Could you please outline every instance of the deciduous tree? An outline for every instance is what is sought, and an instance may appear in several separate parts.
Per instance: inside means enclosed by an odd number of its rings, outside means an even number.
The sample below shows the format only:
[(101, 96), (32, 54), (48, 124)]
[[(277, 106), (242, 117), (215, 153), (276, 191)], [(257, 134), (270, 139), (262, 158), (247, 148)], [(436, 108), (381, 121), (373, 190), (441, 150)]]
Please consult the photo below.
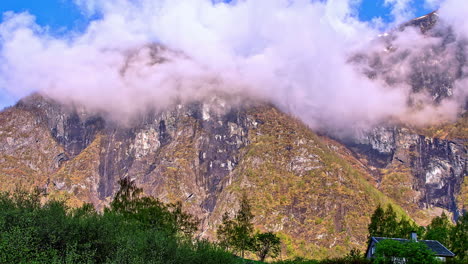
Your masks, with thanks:
[(396, 240), (388, 239), (377, 243), (374, 264), (394, 264), (398, 263), (413, 264), (420, 264), (437, 263), (434, 252), (429, 249), (424, 243), (416, 242), (401, 242)]
[(280, 247), (281, 243), (280, 238), (270, 231), (265, 233), (256, 233), (253, 239), (252, 248), (253, 250), (259, 258), (262, 263), (268, 255), (273, 258), (276, 258), (280, 252), (281, 248)]

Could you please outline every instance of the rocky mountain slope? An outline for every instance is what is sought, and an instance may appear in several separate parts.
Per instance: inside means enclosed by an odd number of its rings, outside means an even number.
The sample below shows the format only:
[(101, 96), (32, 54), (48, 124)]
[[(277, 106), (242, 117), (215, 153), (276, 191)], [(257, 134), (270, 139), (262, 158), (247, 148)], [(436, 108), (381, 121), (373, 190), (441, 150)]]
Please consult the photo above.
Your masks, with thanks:
[[(350, 140), (345, 140), (345, 144), (360, 156), (365, 158), (374, 171), (380, 170), (378, 178), (382, 188), (395, 193), (392, 197), (396, 198), (398, 192), (408, 193), (397, 199), (403, 203), (410, 193), (419, 208), (444, 208), (454, 213), (456, 217), (464, 207), (466, 211), (466, 188), (463, 182), (466, 175), (466, 141), (468, 136), (466, 112), (456, 121), (424, 128), (409, 127), (386, 124), (364, 132)], [(389, 86), (406, 85), (412, 90), (408, 103), (418, 107), (429, 104), (439, 108), (445, 99), (459, 98), (466, 109), (466, 83), (460, 82), (468, 77), (466, 52), (468, 48), (466, 41), (458, 39), (456, 34), (452, 28), (440, 21), (436, 11), (426, 15), (404, 24), (397, 30), (384, 35), (379, 41), (384, 42), (386, 49), (382, 52), (356, 55), (356, 61), (366, 65), (366, 74), (373, 79), (377, 78), (384, 79)], [(416, 52), (409, 47), (397, 46), (400, 32), (414, 28), (423, 34), (423, 41), (427, 42), (422, 51)], [(384, 186), (400, 180), (407, 183), (406, 187)], [(431, 99), (423, 101), (417, 98), (422, 95)], [(433, 116), (434, 121), (438, 116)]]
[[(167, 111), (147, 113), (130, 126), (122, 126), (74, 108), (69, 108), (37, 94), (22, 100), (15, 106), (0, 113), (0, 176), (3, 190), (12, 189), (19, 184), (26, 187), (38, 186), (50, 197), (68, 200), (72, 207), (88, 201), (101, 208), (111, 200), (121, 177), (132, 177), (146, 194), (155, 196), (165, 201), (183, 201), (185, 208), (202, 219), (201, 235), (212, 237), (224, 211), (234, 212), (241, 193), (246, 192), (252, 200), (257, 228), (279, 232), (286, 242), (284, 251), (289, 255), (325, 256), (342, 254), (352, 247), (361, 247), (367, 238), (366, 230), (370, 215), (378, 204), (394, 203), (399, 209), (400, 215), (408, 215), (421, 222), (431, 219), (431, 210), (423, 210), (429, 207), (455, 211), (462, 206), (460, 186), (466, 173), (466, 150), (464, 146), (449, 140), (420, 136), (407, 129), (375, 130), (371, 141), (365, 141), (348, 149), (330, 138), (317, 135), (299, 121), (266, 104), (232, 105), (228, 100), (215, 96), (202, 102), (175, 106)], [(362, 152), (367, 143), (375, 148)], [(427, 203), (421, 203), (421, 193), (430, 193), (422, 200)], [(419, 178), (427, 176), (427, 180), (421, 183)], [(422, 192), (418, 186), (425, 188)]]
[[(444, 124), (423, 129), (391, 124), (382, 125), (352, 138), (332, 139), (330, 135), (318, 135), (298, 120), (263, 102), (245, 102), (239, 105), (237, 98), (215, 95), (192, 103), (175, 105), (163, 111), (148, 111), (128, 124), (114, 122), (101, 115), (91, 113), (79, 106), (64, 105), (51, 99), (35, 94), (22, 100), (16, 105), (0, 112), (0, 190), (14, 190), (18, 185), (27, 188), (39, 187), (49, 198), (66, 199), (69, 206), (77, 206), (85, 202), (93, 203), (98, 209), (106, 206), (115, 194), (118, 180), (130, 176), (149, 195), (155, 196), (164, 201), (182, 201), (186, 210), (201, 218), (200, 236), (212, 238), (224, 212), (235, 212), (242, 193), (247, 193), (252, 202), (256, 228), (280, 233), (284, 243), (283, 253), (289, 256), (323, 257), (341, 255), (353, 247), (363, 247), (367, 238), (367, 226), (371, 214), (378, 204), (394, 203), (400, 216), (409, 216), (422, 225), (444, 210), (453, 213), (454, 217), (462, 210), (467, 208), (468, 183), (466, 179), (467, 116), (461, 116), (457, 123)], [(415, 70), (412, 85), (414, 91), (424, 89), (442, 97), (451, 96), (454, 80), (461, 79), (461, 74), (448, 79), (427, 68), (437, 52), (430, 52), (416, 60), (423, 65)], [(390, 74), (383, 59), (381, 63), (371, 64), (368, 77)], [(372, 61), (370, 56), (360, 56), (359, 64)], [(400, 50), (388, 55), (398, 59)], [(460, 65), (466, 65), (464, 58), (456, 58)], [(435, 95), (434, 104), (440, 102)]]

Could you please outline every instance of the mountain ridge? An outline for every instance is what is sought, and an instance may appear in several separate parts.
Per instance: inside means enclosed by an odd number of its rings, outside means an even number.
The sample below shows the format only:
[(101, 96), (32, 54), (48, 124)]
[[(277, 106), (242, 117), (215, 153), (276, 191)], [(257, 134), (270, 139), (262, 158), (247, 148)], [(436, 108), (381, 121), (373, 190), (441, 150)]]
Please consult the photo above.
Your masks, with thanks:
[[(247, 192), (252, 201), (256, 228), (278, 232), (287, 243), (285, 250), (288, 256), (339, 256), (354, 247), (362, 247), (367, 237), (367, 223), (372, 212), (378, 204), (393, 203), (401, 216), (409, 215), (419, 223), (425, 223), (443, 210), (454, 210), (435, 198), (427, 204), (428, 210), (416, 200), (407, 202), (407, 197), (421, 191), (413, 187), (416, 178), (410, 168), (393, 169), (397, 160), (394, 156), (381, 168), (369, 165), (374, 157), (342, 144), (324, 135), (318, 136), (300, 121), (265, 103), (231, 106), (221, 97), (214, 96), (206, 101), (176, 106), (165, 111), (149, 113), (134, 127), (120, 127), (104, 118), (62, 105), (37, 94), (0, 113), (0, 151), (3, 161), (0, 170), (1, 180), (10, 184), (0, 186), (4, 190), (12, 190), (24, 177), (23, 185), (40, 187), (50, 198), (67, 199), (70, 206), (78, 206), (84, 202), (93, 203), (98, 209), (106, 206), (117, 189), (117, 181), (123, 177), (131, 177), (148, 194), (167, 202), (182, 201), (186, 210), (202, 219), (200, 235), (213, 239), (214, 233), (223, 213), (235, 210), (239, 198), (243, 192)], [(382, 142), (395, 147), (395, 153), (403, 152), (405, 143), (426, 142), (409, 140), (405, 142)], [(393, 177), (399, 182), (404, 177), (403, 186), (393, 186)], [(456, 190), (448, 196), (465, 195)], [(11, 171), (15, 164), (24, 164)], [(450, 187), (458, 183), (448, 181)], [(397, 156), (404, 161), (406, 156)], [(402, 189), (406, 192), (399, 198)], [(467, 206), (458, 204), (456, 208)], [(466, 174), (466, 158), (464, 168)]]

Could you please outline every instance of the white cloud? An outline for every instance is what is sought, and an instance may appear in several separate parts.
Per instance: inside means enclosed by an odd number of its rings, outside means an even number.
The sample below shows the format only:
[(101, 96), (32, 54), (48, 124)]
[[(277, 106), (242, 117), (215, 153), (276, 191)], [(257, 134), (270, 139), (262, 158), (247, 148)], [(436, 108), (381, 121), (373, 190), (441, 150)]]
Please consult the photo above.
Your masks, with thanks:
[(414, 11), (412, 8), (412, 4), (415, 0), (385, 0), (385, 4), (392, 7), (392, 9), (391, 13), (395, 20), (395, 24), (399, 24), (414, 18)]
[[(72, 102), (86, 105), (91, 110), (112, 113), (116, 116), (130, 118), (136, 113), (150, 107), (162, 108), (179, 100), (194, 100), (215, 92), (234, 93), (269, 101), (301, 118), (305, 122), (315, 128), (341, 129), (378, 123), (391, 117), (408, 116), (408, 85), (390, 87), (381, 80), (370, 80), (349, 63), (349, 59), (356, 51), (371, 49), (379, 32), (369, 25), (356, 19), (355, 1), (331, 0), (327, 2), (303, 0), (240, 0), (229, 4), (200, 0), (119, 0), (115, 1), (93, 0), (75, 0), (85, 13), (100, 13), (102, 17), (92, 22), (84, 33), (74, 33), (64, 37), (53, 37), (34, 23), (34, 17), (28, 14), (8, 14), (0, 26), (0, 87), (18, 95), (38, 91), (63, 102)], [(386, 0), (395, 6), (395, 14), (405, 14), (405, 1)], [(420, 44), (415, 50), (428, 44), (424, 37), (416, 35), (411, 41)], [(152, 43), (158, 43), (166, 47), (155, 54)], [(166, 62), (153, 64), (155, 55)]]

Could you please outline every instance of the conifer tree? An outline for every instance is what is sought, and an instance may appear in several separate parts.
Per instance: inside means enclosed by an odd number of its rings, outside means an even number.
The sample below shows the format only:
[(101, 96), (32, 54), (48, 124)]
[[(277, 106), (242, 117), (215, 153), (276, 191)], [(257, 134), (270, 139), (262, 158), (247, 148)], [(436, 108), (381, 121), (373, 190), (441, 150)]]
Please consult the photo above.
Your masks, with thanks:
[(412, 231), (417, 231), (420, 233), (421, 228), (412, 221), (404, 217), (399, 220), (395, 211), (392, 205), (388, 204), (386, 208), (384, 209), (379, 205), (371, 217), (371, 221), (368, 226), (369, 236), (382, 237), (407, 238)]
[(368, 226), (369, 236), (380, 237), (384, 236), (384, 232), (382, 223), (384, 215), (384, 211), (380, 204), (378, 206), (371, 217), (371, 221), (369, 225)]
[(217, 239), (219, 244), (222, 248), (227, 249), (233, 250), (232, 245), (234, 244), (233, 240), (234, 238), (233, 232), (234, 234), (234, 226), (235, 224), (233, 219), (230, 219), (228, 212), (225, 212), (222, 218), (222, 222), (219, 226), (217, 230)]
[(240, 252), (243, 259), (244, 257), (245, 251), (251, 250), (252, 246), (253, 232), (254, 230), (252, 222), (253, 216), (249, 202), (246, 194), (243, 194), (241, 200), (240, 207), (235, 216), (234, 219), (230, 219), (226, 212), (223, 217), (222, 223), (218, 229), (217, 234), (218, 240), (221, 245), (232, 250), (236, 252)]
[(393, 236), (399, 238), (410, 238), (411, 231), (412, 232), (416, 232), (420, 237), (424, 232), (424, 228), (419, 226), (413, 221), (409, 219), (406, 217), (402, 217), (402, 218), (398, 223), (398, 227)]
[(456, 224), (453, 228), (450, 236), (452, 243), (451, 247), (452, 251), (456, 254), (456, 258), (464, 263), (468, 262), (468, 213), (466, 213), (459, 217)]
[(436, 240), (440, 242), (444, 245), (449, 247), (451, 243), (450, 238), (450, 233), (453, 225), (445, 213), (442, 213), (442, 215), (434, 218), (431, 222), (427, 227), (427, 230), (425, 234), (425, 239), (432, 240)]
[(399, 235), (399, 227), (397, 217), (397, 215), (392, 205), (388, 204), (386, 209), (385, 210), (382, 223), (384, 232), (384, 236), (391, 237), (398, 237)]

